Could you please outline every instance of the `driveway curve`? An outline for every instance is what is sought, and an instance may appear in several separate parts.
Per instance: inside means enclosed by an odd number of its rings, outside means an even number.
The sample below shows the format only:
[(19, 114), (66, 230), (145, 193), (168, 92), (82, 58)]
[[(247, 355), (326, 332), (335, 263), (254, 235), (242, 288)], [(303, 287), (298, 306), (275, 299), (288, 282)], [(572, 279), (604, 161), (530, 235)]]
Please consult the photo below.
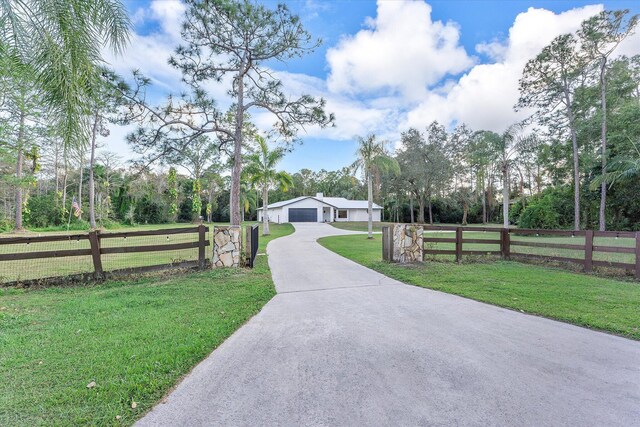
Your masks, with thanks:
[(543, 425), (622, 426), (640, 425), (640, 343), (543, 318), (531, 316), (436, 291), (405, 285), (328, 251), (315, 242), (319, 237), (349, 233), (324, 224), (296, 224), (296, 233), (273, 241), (268, 245), (269, 261), (278, 294), (255, 316), (194, 369), (165, 400), (137, 423), (141, 426), (199, 425), (252, 426), (468, 425), (537, 426)]

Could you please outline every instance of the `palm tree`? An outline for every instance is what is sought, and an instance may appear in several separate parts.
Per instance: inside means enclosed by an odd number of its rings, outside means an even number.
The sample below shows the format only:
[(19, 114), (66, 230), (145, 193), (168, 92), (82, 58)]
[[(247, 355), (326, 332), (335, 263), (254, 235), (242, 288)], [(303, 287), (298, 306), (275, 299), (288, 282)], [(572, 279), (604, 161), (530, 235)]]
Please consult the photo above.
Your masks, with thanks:
[(258, 144), (258, 151), (252, 154), (247, 157), (248, 163), (245, 171), (251, 184), (257, 186), (262, 190), (263, 208), (263, 235), (269, 235), (268, 204), (268, 193), (270, 188), (276, 186), (286, 192), (293, 183), (293, 179), (289, 174), (283, 171), (276, 171), (275, 167), (281, 161), (284, 156), (284, 151), (278, 148), (270, 151), (264, 138), (256, 135), (256, 140)]
[(527, 150), (531, 150), (538, 141), (533, 135), (524, 135), (524, 128), (522, 124), (516, 123), (505, 130), (495, 142), (497, 145), (496, 149), (498, 157), (498, 163), (503, 179), (503, 228), (509, 228), (510, 177), (510, 172), (516, 155)]
[(78, 139), (87, 140), (90, 133), (90, 127), (88, 115), (93, 84), (100, 74), (99, 66), (102, 62), (102, 48), (108, 48), (115, 53), (121, 53), (128, 42), (131, 24), (126, 9), (120, 0), (2, 0), (0, 4), (0, 56), (10, 57), (17, 64), (26, 64), (34, 70), (37, 83), (44, 94), (45, 102), (53, 111), (67, 143)]
[(257, 207), (258, 197), (252, 186), (251, 186), (246, 182), (241, 182), (240, 191), (240, 203), (241, 219), (244, 223), (245, 219), (245, 215), (250, 213), (251, 209)]
[(618, 155), (612, 160), (604, 173), (594, 179), (590, 185), (590, 189), (593, 190), (605, 183), (611, 185), (618, 181), (628, 181), (640, 177), (640, 144), (636, 144), (629, 138), (633, 150), (628, 150), (633, 154)]
[(377, 141), (375, 134), (370, 134), (366, 137), (357, 136), (356, 139), (358, 143), (357, 160), (353, 163), (351, 167), (354, 171), (362, 170), (367, 183), (368, 193), (368, 238), (373, 239), (373, 220), (372, 216), (373, 208), (373, 176), (377, 173), (388, 172), (399, 173), (399, 168), (396, 160), (389, 156), (385, 149), (385, 141)]

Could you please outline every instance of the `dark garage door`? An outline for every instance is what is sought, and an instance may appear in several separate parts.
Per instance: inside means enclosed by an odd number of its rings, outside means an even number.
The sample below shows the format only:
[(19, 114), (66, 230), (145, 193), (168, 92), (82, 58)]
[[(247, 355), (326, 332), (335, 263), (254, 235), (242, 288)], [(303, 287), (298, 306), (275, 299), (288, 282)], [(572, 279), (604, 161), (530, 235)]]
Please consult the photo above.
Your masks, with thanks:
[(318, 211), (317, 208), (289, 208), (289, 222), (317, 222), (317, 215)]

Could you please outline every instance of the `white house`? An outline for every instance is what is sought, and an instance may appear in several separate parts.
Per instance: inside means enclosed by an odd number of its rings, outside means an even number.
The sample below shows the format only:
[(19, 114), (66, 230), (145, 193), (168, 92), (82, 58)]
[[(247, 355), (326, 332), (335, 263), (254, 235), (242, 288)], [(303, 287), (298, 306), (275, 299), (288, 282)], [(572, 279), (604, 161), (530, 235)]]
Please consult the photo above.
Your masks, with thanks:
[[(324, 197), (322, 193), (317, 193), (315, 197), (311, 196), (305, 196), (269, 204), (267, 216), (270, 222), (280, 223), (293, 222), (322, 222), (345, 221), (368, 221), (368, 201), (364, 200), (349, 200), (344, 198), (334, 197)], [(374, 203), (373, 206), (373, 221), (381, 221), (382, 207)], [(258, 221), (263, 221), (263, 207), (258, 208)]]

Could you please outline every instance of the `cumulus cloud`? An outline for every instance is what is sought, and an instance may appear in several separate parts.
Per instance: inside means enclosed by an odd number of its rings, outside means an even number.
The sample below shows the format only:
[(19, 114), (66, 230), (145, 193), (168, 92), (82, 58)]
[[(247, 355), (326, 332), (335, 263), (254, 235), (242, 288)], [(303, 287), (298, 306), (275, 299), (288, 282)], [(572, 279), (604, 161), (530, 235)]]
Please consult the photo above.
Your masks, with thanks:
[(434, 85), (445, 76), (460, 73), (473, 65), (474, 61), (459, 43), (460, 30), (457, 24), (450, 22), (431, 21), (431, 6), (423, 2), (378, 1), (376, 17), (367, 19), (365, 28), (352, 36), (344, 36), (335, 47), (328, 50), (326, 58), (331, 71), (328, 80), (328, 86), (331, 92), (352, 94), (366, 92), (400, 92), (404, 97), (414, 98), (426, 95), (428, 87)]
[[(488, 40), (477, 44), (474, 52), (466, 52), (460, 41), (461, 28), (454, 22), (433, 21), (431, 6), (424, 2), (378, 1), (376, 17), (367, 18), (362, 29), (354, 34), (342, 36), (338, 43), (327, 50), (326, 58), (328, 71), (326, 78), (282, 71), (275, 72), (283, 82), (286, 92), (292, 96), (307, 94), (327, 99), (327, 111), (336, 114), (336, 126), (332, 128), (307, 127), (299, 136), (344, 141), (373, 132), (386, 139), (397, 141), (401, 132), (412, 126), (422, 129), (435, 119), (448, 126), (464, 122), (472, 128), (500, 131), (525, 116), (526, 112), (517, 113), (512, 110), (518, 98), (518, 82), (525, 64), (557, 35), (575, 31), (583, 20), (602, 11), (602, 5), (585, 6), (557, 14), (548, 10), (531, 8), (516, 17), (506, 37)], [(180, 27), (186, 6), (178, 0), (153, 0), (148, 8), (135, 10), (132, 18), (138, 27), (148, 29), (134, 34), (128, 51), (120, 58), (107, 57), (116, 71), (126, 75), (136, 67), (154, 81), (159, 99), (167, 92), (179, 93), (182, 87), (179, 71), (168, 65), (167, 60), (180, 42)], [(230, 80), (209, 83), (206, 87), (224, 109), (231, 101), (226, 93)], [(629, 55), (640, 53), (640, 31), (621, 44), (617, 53)], [(269, 129), (275, 120), (271, 113), (255, 110), (250, 113), (255, 124), (262, 130)], [(305, 9), (320, 14), (324, 4), (309, 0)]]
[(180, 80), (181, 76), (180, 72), (168, 64), (168, 59), (181, 41), (180, 28), (186, 7), (180, 0), (153, 0), (147, 9), (138, 8), (132, 15), (132, 22), (139, 27), (148, 26), (155, 29), (145, 34), (133, 32), (128, 47), (122, 55), (115, 56), (112, 52), (104, 51), (103, 55), (108, 65), (121, 75), (128, 76), (134, 68), (151, 79), (154, 84), (160, 86), (164, 92), (174, 91), (181, 86)]
[(602, 5), (594, 5), (570, 10), (559, 14), (543, 9), (531, 8), (517, 16), (506, 40), (479, 44), (476, 48), (477, 52), (487, 55), (493, 62), (475, 65), (444, 93), (429, 93), (419, 105), (408, 112), (403, 126), (422, 127), (434, 119), (446, 124), (465, 123), (474, 129), (486, 129), (500, 132), (514, 122), (526, 117), (527, 112), (515, 113), (513, 107), (519, 97), (518, 82), (527, 61), (537, 55), (552, 39), (561, 34), (572, 32), (578, 29), (582, 21), (602, 11)]

